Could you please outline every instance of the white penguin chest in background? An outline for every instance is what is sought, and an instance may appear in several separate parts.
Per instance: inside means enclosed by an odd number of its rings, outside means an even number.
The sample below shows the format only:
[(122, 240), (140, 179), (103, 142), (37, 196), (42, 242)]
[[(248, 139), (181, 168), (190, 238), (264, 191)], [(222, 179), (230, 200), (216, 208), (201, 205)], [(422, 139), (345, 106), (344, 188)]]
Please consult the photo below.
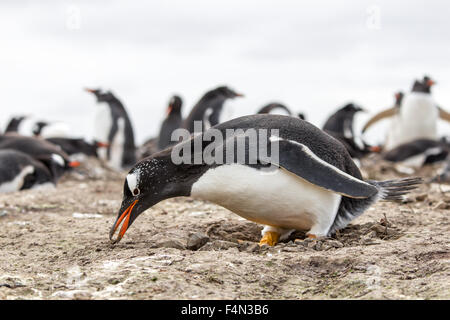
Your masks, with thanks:
[(424, 138), (433, 139), (437, 139), (437, 130), (438, 110), (434, 101), (430, 94), (416, 93), (412, 92), (405, 97), (399, 112), (392, 121), (386, 146), (387, 150), (394, 148), (399, 145), (405, 143), (418, 139)]
[(323, 220), (333, 220), (337, 212), (341, 200), (341, 196), (316, 186), (283, 169), (276, 169), (270, 172), (264, 172), (244, 165), (233, 164), (229, 165), (223, 165), (207, 171), (192, 187), (191, 193), (192, 197), (210, 201), (218, 204), (249, 220), (262, 224), (289, 229), (308, 230), (315, 224)]
[[(109, 132), (110, 132), (113, 122), (111, 111), (109, 106), (106, 102), (101, 102), (96, 106), (96, 110), (94, 120), (94, 139), (100, 142), (108, 143)], [(107, 159), (106, 152), (106, 148), (100, 148), (98, 151), (100, 159)]]
[(118, 170), (122, 169), (122, 162), (124, 149), (125, 139), (125, 120), (119, 117), (117, 125), (118, 128), (111, 142), (110, 147), (110, 155), (109, 164), (114, 168)]

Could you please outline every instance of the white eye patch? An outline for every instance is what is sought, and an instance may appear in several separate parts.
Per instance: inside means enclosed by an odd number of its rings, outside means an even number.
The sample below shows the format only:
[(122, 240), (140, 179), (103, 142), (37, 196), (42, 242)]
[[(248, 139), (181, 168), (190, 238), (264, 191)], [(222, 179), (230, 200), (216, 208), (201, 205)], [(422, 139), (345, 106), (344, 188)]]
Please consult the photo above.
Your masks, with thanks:
[(56, 154), (52, 154), (52, 160), (56, 162), (56, 163), (62, 167), (66, 166), (65, 165), (65, 162), (63, 158), (63, 157), (59, 156), (61, 155)]
[(138, 187), (138, 176), (134, 173), (130, 174), (128, 174), (126, 178), (128, 187), (131, 193), (133, 194), (134, 190)]

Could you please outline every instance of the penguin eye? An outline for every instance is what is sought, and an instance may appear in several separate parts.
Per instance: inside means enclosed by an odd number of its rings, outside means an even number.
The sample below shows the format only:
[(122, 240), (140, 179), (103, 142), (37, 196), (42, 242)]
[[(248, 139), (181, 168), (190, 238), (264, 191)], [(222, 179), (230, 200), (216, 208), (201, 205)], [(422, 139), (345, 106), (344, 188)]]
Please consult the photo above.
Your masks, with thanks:
[(140, 193), (140, 189), (139, 188), (135, 188), (132, 193), (133, 193), (133, 196), (138, 196)]

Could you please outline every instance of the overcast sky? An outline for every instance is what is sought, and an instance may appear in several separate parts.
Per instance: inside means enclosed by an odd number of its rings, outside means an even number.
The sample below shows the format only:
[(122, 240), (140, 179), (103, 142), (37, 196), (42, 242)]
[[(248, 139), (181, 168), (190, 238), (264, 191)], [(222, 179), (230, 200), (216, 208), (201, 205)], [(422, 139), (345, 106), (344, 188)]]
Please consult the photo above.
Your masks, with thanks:
[[(122, 100), (129, 112), (139, 141), (157, 134), (170, 96), (175, 93), (183, 96), (185, 116), (197, 100), (209, 89), (225, 84), (246, 95), (244, 99), (237, 99), (226, 105), (228, 117), (254, 113), (263, 105), (272, 101), (282, 102), (296, 112), (304, 112), (310, 121), (321, 126), (331, 112), (348, 101), (355, 101), (372, 112), (392, 105), (394, 92), (400, 89), (408, 91), (414, 79), (428, 74), (438, 82), (433, 93), (438, 103), (450, 111), (450, 20), (448, 16), (450, 5), (444, 1), (308, 1), (303, 4), (299, 1), (190, 0), (186, 1), (52, 1), (23, 1), (1, 0), (0, 5), (0, 90), (2, 104), (0, 118), (2, 126), (12, 114), (31, 114), (41, 118), (68, 122), (76, 135), (91, 136), (95, 99), (81, 89), (85, 87), (100, 87), (111, 90)], [(441, 129), (450, 135), (450, 126), (444, 125)], [(370, 115), (362, 115), (358, 118), (359, 124)]]

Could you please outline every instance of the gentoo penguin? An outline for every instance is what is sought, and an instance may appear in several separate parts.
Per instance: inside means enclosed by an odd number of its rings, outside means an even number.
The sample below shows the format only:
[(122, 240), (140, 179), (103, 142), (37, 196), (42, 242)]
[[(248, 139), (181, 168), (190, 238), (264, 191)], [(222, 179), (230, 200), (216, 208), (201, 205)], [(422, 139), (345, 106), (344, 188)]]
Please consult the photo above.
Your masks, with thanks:
[[(125, 180), (123, 200), (117, 218), (110, 231), (110, 239), (115, 242), (119, 241), (136, 218), (147, 209), (165, 199), (181, 196), (188, 196), (213, 202), (230, 210), (246, 219), (265, 225), (261, 244), (275, 245), (279, 239), (284, 239), (294, 230), (306, 230), (310, 237), (327, 236), (344, 227), (378, 200), (400, 200), (402, 196), (421, 182), (421, 178), (385, 181), (364, 181), (359, 170), (342, 144), (310, 123), (294, 117), (264, 114), (246, 116), (227, 121), (174, 146), (141, 161), (130, 170)], [(215, 162), (206, 156), (219, 154), (219, 160)], [(179, 154), (186, 155), (187, 161), (179, 161)], [(114, 234), (122, 223), (117, 239), (113, 240)], [(226, 161), (222, 165), (220, 159), (224, 153)], [(203, 157), (203, 161), (194, 161), (198, 156)], [(265, 151), (271, 150), (269, 158)], [(252, 138), (259, 137), (258, 143)], [(243, 142), (243, 147), (235, 148)], [(242, 150), (245, 156), (239, 155)], [(223, 141), (220, 137), (228, 137)], [(211, 136), (216, 138), (213, 142)]]
[(60, 147), (62, 150), (70, 156), (83, 154), (82, 155), (93, 157), (98, 157), (97, 149), (101, 148), (106, 148), (108, 145), (103, 143), (94, 141), (93, 143), (88, 142), (81, 138), (47, 138), (45, 140)]
[(258, 112), (258, 114), (280, 114), (279, 111), (282, 110), (283, 112), (282, 114), (288, 115), (292, 115), (292, 113), (285, 105), (278, 103), (277, 103), (273, 102), (275, 103), (270, 103), (261, 108)]
[(411, 142), (405, 143), (398, 146), (384, 154), (383, 156), (385, 160), (393, 162), (401, 162), (406, 165), (418, 168), (424, 165), (446, 160), (450, 150), (450, 142), (446, 137), (439, 140), (423, 139), (418, 139)]
[(194, 132), (194, 121), (202, 121), (203, 125), (203, 131), (219, 123), (222, 110), (224, 104), (227, 99), (232, 99), (236, 97), (242, 97), (243, 95), (234, 91), (224, 85), (213, 90), (207, 92), (198, 102), (193, 108), (190, 113), (184, 121), (183, 127), (188, 130), (192, 133)]
[(439, 117), (450, 122), (450, 114), (437, 106), (431, 95), (431, 87), (436, 83), (426, 75), (421, 81), (415, 81), (410, 93), (404, 96), (402, 99), (400, 107), (395, 106), (376, 115), (367, 122), (363, 129), (363, 133), (372, 125), (380, 120), (388, 117), (392, 117), (391, 125), (388, 131), (384, 149), (388, 151), (404, 143), (410, 142), (419, 139), (428, 139), (437, 140), (437, 121)]
[(354, 135), (353, 125), (354, 117), (357, 112), (364, 111), (361, 107), (351, 103), (349, 103), (332, 114), (323, 126), (323, 130), (341, 142), (346, 148), (353, 159), (359, 159), (373, 152), (379, 152), (380, 148), (376, 146), (370, 146), (358, 137)]
[(353, 123), (354, 117), (357, 112), (364, 111), (361, 107), (356, 105), (351, 102), (338, 110), (328, 118), (323, 127), (323, 130), (328, 131), (335, 132), (341, 134), (350, 139), (354, 137)]
[(175, 143), (171, 139), (172, 132), (177, 129), (182, 127), (182, 120), (183, 122), (181, 110), (182, 106), (182, 99), (176, 95), (171, 98), (167, 110), (167, 115), (161, 126), (159, 134), (158, 143), (158, 147), (160, 151)]
[(128, 114), (120, 100), (114, 96), (111, 92), (102, 93), (101, 90), (84, 89), (96, 96), (99, 107), (97, 112), (95, 121), (96, 125), (95, 136), (96, 140), (107, 144), (106, 154), (102, 153), (99, 156), (105, 160), (114, 168), (118, 170), (130, 167), (136, 162), (136, 152), (133, 128)]
[(4, 135), (0, 137), (0, 150), (5, 149), (11, 149), (20, 151), (43, 163), (49, 170), (52, 175), (55, 182), (66, 172), (80, 165), (80, 162), (70, 160), (68, 155), (57, 146), (45, 140), (33, 137), (28, 137), (16, 135)]
[(54, 186), (54, 180), (49, 170), (43, 164), (24, 153), (16, 150), (9, 149), (0, 150), (0, 193), (13, 192), (26, 189), (41, 187), (45, 185), (50, 185)]

